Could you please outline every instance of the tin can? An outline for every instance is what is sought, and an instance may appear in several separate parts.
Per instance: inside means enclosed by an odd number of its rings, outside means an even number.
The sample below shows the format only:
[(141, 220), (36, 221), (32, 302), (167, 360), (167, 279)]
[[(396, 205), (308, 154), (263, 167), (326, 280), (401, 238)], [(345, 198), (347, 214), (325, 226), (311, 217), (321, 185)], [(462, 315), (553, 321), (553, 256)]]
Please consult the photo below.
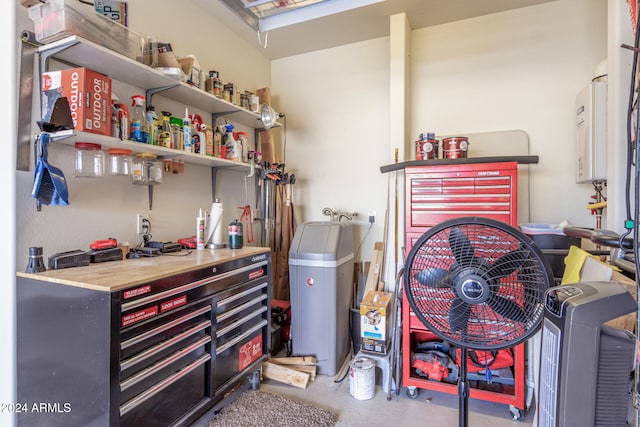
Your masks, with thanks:
[(452, 137), (448, 138), (445, 138), (442, 140), (443, 144), (443, 159), (450, 159), (467, 158), (468, 148), (469, 143), (468, 138), (464, 137)]
[(228, 240), (230, 249), (239, 249), (243, 247), (243, 224), (236, 219), (228, 225)]

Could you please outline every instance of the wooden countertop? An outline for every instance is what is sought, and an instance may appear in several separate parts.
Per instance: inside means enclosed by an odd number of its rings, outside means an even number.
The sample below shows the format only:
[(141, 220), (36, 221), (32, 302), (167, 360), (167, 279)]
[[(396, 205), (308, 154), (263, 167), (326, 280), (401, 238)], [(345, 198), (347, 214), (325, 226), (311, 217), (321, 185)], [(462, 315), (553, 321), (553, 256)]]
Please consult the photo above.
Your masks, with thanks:
[(270, 248), (246, 246), (240, 249), (211, 249), (175, 252), (156, 257), (149, 257), (97, 263), (93, 263), (87, 266), (45, 271), (40, 273), (31, 273), (17, 272), (18, 277), (40, 280), (57, 284), (74, 286), (108, 292), (116, 291), (126, 288), (162, 278), (216, 264), (237, 258), (269, 252)]

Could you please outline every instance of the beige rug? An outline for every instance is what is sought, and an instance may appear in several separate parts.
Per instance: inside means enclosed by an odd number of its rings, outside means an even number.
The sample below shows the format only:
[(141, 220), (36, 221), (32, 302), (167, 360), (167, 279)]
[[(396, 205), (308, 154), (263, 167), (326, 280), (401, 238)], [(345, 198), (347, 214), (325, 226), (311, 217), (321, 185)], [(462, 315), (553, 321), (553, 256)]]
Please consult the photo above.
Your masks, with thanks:
[(338, 420), (338, 416), (328, 411), (294, 400), (258, 390), (248, 390), (243, 393), (234, 401), (225, 407), (211, 420), (204, 427), (279, 427), (290, 426), (321, 427), (334, 427)]

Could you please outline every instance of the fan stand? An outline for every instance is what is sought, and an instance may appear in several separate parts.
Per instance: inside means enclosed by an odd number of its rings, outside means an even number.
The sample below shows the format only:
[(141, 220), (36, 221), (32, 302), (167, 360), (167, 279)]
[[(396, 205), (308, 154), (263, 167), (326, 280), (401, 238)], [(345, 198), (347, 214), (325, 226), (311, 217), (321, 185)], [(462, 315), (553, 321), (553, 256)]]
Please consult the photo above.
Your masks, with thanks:
[[(551, 269), (541, 252), (530, 239), (512, 226), (489, 218), (477, 217), (459, 217), (434, 225), (415, 242), (410, 250), (405, 271), (405, 294), (412, 310), (425, 327), (443, 340), (455, 345), (460, 349), (458, 387), (460, 427), (468, 427), (470, 386), (467, 380), (468, 370), (467, 350), (498, 350), (521, 344), (540, 328), (543, 315), (541, 307), (544, 301), (544, 292), (553, 281)], [(471, 332), (466, 328), (473, 324)]]
[(460, 374), (458, 385), (459, 409), (459, 427), (468, 427), (468, 412), (469, 386), (467, 380), (467, 347), (461, 347)]

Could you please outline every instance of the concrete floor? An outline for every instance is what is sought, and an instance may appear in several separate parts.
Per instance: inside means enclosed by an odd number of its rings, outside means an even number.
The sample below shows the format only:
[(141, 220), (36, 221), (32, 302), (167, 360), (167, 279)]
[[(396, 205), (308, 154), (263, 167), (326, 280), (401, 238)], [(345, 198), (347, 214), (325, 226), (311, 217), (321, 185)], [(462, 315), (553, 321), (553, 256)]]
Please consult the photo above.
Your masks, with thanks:
[[(334, 382), (334, 377), (319, 374), (315, 381), (310, 383), (306, 389), (301, 389), (271, 380), (265, 380), (261, 385), (261, 390), (305, 402), (335, 413), (339, 415), (339, 426), (361, 427), (382, 426), (394, 427), (431, 426), (459, 426), (459, 401), (458, 396), (426, 390), (420, 390), (417, 399), (407, 397), (403, 388), (398, 396), (392, 391), (391, 401), (378, 383), (374, 398), (369, 400), (357, 400), (351, 395), (348, 379), (338, 383)], [(529, 412), (522, 421), (514, 421), (507, 405), (471, 399), (468, 404), (469, 410), (468, 425), (472, 427), (527, 427), (533, 424), (533, 410)]]

